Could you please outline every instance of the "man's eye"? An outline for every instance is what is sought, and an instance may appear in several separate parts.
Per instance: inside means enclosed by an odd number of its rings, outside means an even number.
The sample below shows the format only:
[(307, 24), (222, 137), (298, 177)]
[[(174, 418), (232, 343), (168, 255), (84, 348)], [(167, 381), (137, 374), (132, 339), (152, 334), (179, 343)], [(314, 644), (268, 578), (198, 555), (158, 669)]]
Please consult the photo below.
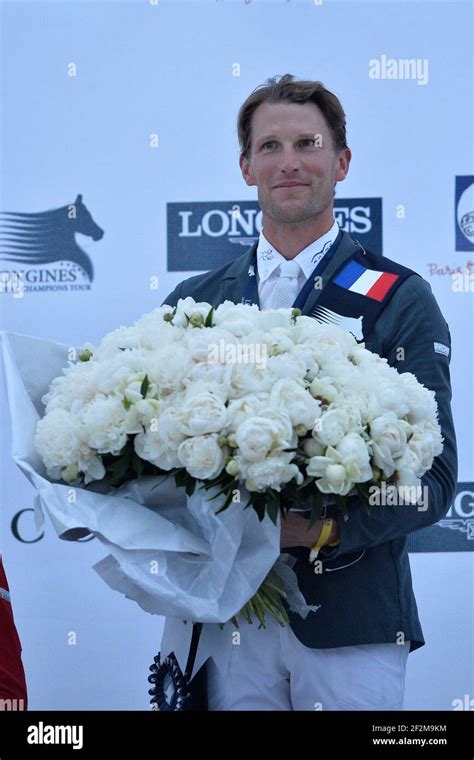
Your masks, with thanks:
[[(316, 139), (314, 138), (307, 138), (300, 141), (302, 143), (308, 143), (313, 147), (314, 147), (316, 143)], [(265, 149), (266, 146), (273, 145), (275, 144), (274, 141), (268, 141), (262, 145), (262, 149)]]

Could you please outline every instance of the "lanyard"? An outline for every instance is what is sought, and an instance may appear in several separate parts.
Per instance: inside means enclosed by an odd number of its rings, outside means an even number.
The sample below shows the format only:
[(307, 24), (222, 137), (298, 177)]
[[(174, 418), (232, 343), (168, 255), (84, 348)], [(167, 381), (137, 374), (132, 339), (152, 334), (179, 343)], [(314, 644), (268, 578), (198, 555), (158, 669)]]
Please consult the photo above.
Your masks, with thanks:
[[(302, 310), (308, 296), (314, 287), (315, 278), (319, 276), (324, 270), (340, 244), (342, 237), (342, 230), (339, 230), (338, 235), (331, 246), (318, 263), (312, 272), (301, 290), (297, 296), (292, 308), (298, 308)], [(258, 303), (257, 266), (257, 255), (255, 250), (254, 258), (249, 267), (242, 303), (247, 304)]]

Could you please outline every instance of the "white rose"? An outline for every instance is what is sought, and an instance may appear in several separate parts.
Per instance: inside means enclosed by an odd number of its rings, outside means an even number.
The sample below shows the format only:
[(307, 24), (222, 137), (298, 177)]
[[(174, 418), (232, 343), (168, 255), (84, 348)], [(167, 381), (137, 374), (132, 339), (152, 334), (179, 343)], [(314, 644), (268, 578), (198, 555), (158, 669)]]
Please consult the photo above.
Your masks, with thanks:
[(282, 378), (275, 383), (270, 393), (270, 405), (278, 409), (284, 409), (290, 418), (293, 426), (302, 425), (308, 430), (313, 428), (315, 421), (321, 414), (320, 401), (313, 398), (309, 391), (303, 386), (297, 382), (289, 378)]
[(214, 478), (221, 472), (223, 468), (228, 449), (219, 446), (218, 441), (219, 436), (214, 433), (207, 435), (197, 436), (187, 439), (180, 444), (177, 454), (182, 466), (184, 466), (190, 475), (200, 480), (205, 480)]

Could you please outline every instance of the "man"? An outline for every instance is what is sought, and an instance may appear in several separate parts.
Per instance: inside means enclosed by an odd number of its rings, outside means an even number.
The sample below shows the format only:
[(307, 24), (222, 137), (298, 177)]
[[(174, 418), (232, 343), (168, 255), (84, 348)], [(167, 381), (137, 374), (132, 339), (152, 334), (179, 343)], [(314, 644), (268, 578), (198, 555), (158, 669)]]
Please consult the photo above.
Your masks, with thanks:
[[(256, 89), (243, 104), (238, 114), (238, 133), (241, 146), (240, 167), (247, 185), (256, 186), (264, 224), (257, 243), (235, 261), (209, 273), (194, 276), (180, 283), (163, 302), (171, 305), (188, 296), (217, 305), (225, 301), (259, 303), (261, 309), (298, 305), (305, 314), (351, 326), (356, 338), (402, 372), (412, 372), (422, 384), (435, 391), (445, 448), (421, 482), (427, 495), (426, 505), (384, 504), (373, 507), (369, 515), (359, 498), (353, 497), (346, 517), (333, 505), (310, 531), (305, 513), (290, 512), (281, 525), (281, 547), (295, 559), (294, 570), (307, 603), (321, 606), (304, 619), (290, 612), (291, 626), (281, 627), (271, 619), (265, 629), (241, 621), (239, 643), (231, 648), (224, 673), (209, 659), (207, 665), (209, 710), (281, 710), (402, 709), (407, 653), (425, 645), (413, 592), (406, 542), (408, 533), (438, 522), (449, 510), (457, 482), (457, 450), (450, 405), (450, 333), (428, 284), (420, 275), (394, 262), (366, 251), (345, 232), (340, 231), (333, 215), (334, 187), (347, 176), (352, 155), (346, 141), (345, 115), (339, 100), (319, 82), (297, 81), (287, 74)], [(355, 266), (360, 281), (380, 283), (363, 290), (346, 283)], [(317, 543), (320, 550), (318, 575), (308, 561), (310, 548)], [(331, 309), (319, 306), (332, 293)], [(383, 280), (383, 293), (375, 292)], [(361, 323), (364, 327), (362, 335), (356, 333)]]
[(21, 645), (15, 625), (11, 605), (9, 589), (0, 554), (0, 710), (27, 710), (27, 694), (24, 670), (21, 659)]

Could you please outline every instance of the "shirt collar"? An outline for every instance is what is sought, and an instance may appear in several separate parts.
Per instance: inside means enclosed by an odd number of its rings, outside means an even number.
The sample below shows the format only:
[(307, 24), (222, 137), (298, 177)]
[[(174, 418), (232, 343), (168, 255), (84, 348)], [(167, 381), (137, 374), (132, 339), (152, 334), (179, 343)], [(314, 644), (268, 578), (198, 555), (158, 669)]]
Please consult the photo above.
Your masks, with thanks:
[[(339, 232), (339, 227), (337, 221), (334, 221), (333, 225), (328, 231), (311, 243), (296, 256), (294, 260), (298, 262), (306, 278), (307, 279), (334, 242)], [(282, 254), (275, 249), (267, 240), (262, 230), (260, 233), (257, 248), (257, 262), (259, 281), (264, 282), (280, 264), (285, 259)]]

